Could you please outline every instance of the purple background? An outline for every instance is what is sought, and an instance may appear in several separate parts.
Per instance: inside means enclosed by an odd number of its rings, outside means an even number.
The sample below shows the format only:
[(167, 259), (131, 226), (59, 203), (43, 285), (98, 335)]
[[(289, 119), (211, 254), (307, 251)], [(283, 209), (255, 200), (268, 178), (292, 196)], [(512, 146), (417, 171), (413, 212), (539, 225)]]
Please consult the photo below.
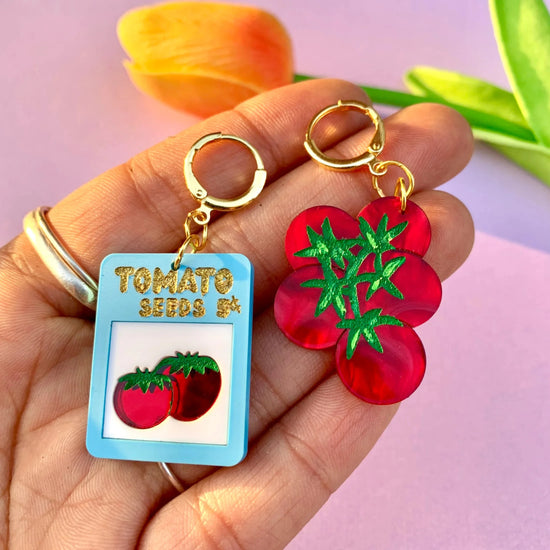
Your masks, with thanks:
[[(467, 264), (444, 285), (444, 301), (436, 319), (420, 330), (429, 355), (429, 371), (421, 388), (403, 407), (375, 449), (289, 547), (293, 549), (473, 549), (550, 548), (550, 369), (547, 353), (550, 312), (550, 189), (487, 147), (478, 145), (471, 165), (445, 188), (460, 197), (473, 212), (477, 229), (476, 246)], [(0, 6), (0, 57), (2, 64), (0, 154), (4, 199), (0, 205), (0, 236), (4, 242), (19, 232), (23, 215), (38, 204), (52, 204), (88, 179), (194, 122), (195, 118), (177, 113), (138, 93), (129, 82), (120, 62), (124, 57), (115, 35), (116, 19), (126, 10), (139, 4), (132, 0), (20, 0)], [(485, 1), (473, 0), (458, 2), (395, 0), (337, 3), (327, 0), (267, 0), (251, 2), (278, 15), (293, 37), (297, 72), (340, 77), (373, 85), (400, 88), (402, 73), (418, 63), (466, 72), (506, 86)]]

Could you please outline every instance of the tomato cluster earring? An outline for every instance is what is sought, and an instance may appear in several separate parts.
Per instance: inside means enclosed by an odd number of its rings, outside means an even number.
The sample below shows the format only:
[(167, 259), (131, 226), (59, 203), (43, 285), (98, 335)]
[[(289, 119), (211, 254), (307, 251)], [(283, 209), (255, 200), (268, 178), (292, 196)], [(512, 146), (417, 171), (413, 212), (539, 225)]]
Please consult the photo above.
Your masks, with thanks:
[[(441, 300), (441, 283), (436, 273), (422, 258), (429, 246), (431, 235), (429, 222), (423, 210), (409, 199), (414, 187), (414, 177), (408, 168), (398, 161), (377, 159), (385, 144), (385, 133), (382, 119), (372, 107), (353, 101), (341, 101), (317, 113), (307, 129), (305, 145), (308, 154), (319, 163), (333, 170), (352, 170), (367, 167), (371, 174), (373, 186), (380, 198), (365, 206), (355, 218), (339, 208), (328, 206), (316, 206), (303, 211), (291, 222), (286, 235), (285, 247), (288, 260), (294, 270), (281, 284), (276, 294), (274, 308), (276, 321), (283, 333), (293, 342), (306, 348), (317, 349), (336, 347), (336, 366), (339, 376), (350, 391), (364, 401), (375, 404), (392, 404), (407, 398), (417, 389), (424, 375), (426, 362), (424, 348), (414, 328), (429, 319), (438, 308)], [(375, 133), (365, 153), (351, 159), (334, 159), (321, 152), (312, 137), (313, 129), (322, 118), (338, 110), (356, 110), (368, 116), (374, 124)], [(379, 178), (386, 174), (391, 165), (400, 168), (406, 176), (398, 179), (393, 197), (385, 197), (379, 185)]]
[[(258, 152), (242, 138), (217, 133), (205, 136), (193, 145), (183, 162), (186, 187), (199, 205), (187, 215), (184, 226), (185, 239), (177, 254), (112, 254), (103, 260), (100, 271), (87, 438), (87, 447), (92, 455), (104, 458), (228, 466), (238, 463), (247, 453), (253, 278), (253, 269), (249, 260), (241, 254), (204, 253), (195, 255), (205, 247), (212, 210), (229, 211), (243, 207), (258, 197), (266, 181), (266, 172)], [(219, 140), (236, 141), (249, 149), (257, 164), (252, 184), (244, 194), (232, 199), (211, 197), (192, 172), (194, 157), (203, 146)], [(178, 483), (166, 464), (160, 465), (178, 489)]]

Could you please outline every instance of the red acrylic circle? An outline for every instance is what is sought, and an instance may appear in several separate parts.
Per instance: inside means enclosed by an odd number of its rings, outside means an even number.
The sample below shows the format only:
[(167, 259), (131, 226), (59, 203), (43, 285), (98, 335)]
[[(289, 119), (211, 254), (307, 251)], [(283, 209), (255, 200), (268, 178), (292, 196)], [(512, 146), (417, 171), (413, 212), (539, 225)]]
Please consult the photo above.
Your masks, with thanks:
[(431, 230), (429, 221), (426, 215), (422, 209), (412, 201), (408, 200), (406, 207), (405, 212), (401, 212), (401, 200), (397, 197), (385, 197), (376, 200), (367, 205), (359, 212), (358, 217), (364, 218), (375, 231), (385, 213), (388, 217), (388, 229), (403, 222), (408, 222), (407, 226), (401, 234), (392, 239), (391, 244), (399, 249), (410, 251), (421, 256), (425, 254), (429, 246), (431, 238)]
[(317, 234), (323, 233), (321, 227), (324, 220), (329, 217), (331, 227), (336, 237), (340, 239), (347, 238), (356, 238), (360, 234), (357, 220), (346, 212), (338, 208), (330, 206), (318, 206), (307, 209), (293, 219), (287, 231), (285, 242), (285, 249), (288, 260), (291, 266), (295, 269), (308, 265), (318, 265), (318, 261), (314, 258), (305, 258), (294, 256), (295, 252), (308, 248), (311, 244), (309, 238), (306, 227), (310, 226)]
[(318, 266), (306, 266), (292, 273), (281, 283), (276, 294), (274, 302), (274, 313), (277, 324), (286, 337), (295, 343), (309, 349), (320, 349), (334, 346), (342, 333), (342, 329), (335, 327), (341, 320), (332, 305), (330, 306), (316, 318), (315, 312), (321, 293), (321, 288), (304, 288), (299, 285), (306, 280), (323, 278), (323, 270)]
[(384, 350), (382, 354), (370, 346), (365, 340), (361, 339), (351, 359), (347, 359), (346, 354), (348, 336), (347, 332), (339, 339), (336, 350), (336, 362), (338, 374), (347, 388), (356, 396), (366, 402), (379, 405), (386, 405), (399, 402), (410, 396), (418, 387), (424, 377), (426, 361), (424, 348), (419, 338), (413, 329), (407, 326), (380, 326), (375, 329)]
[(145, 393), (138, 385), (126, 390), (126, 382), (120, 380), (116, 385), (113, 399), (114, 407), (118, 417), (126, 424), (132, 427), (140, 429), (146, 429), (154, 427), (164, 421), (169, 416), (173, 401), (173, 393), (172, 388), (166, 385), (162, 388), (155, 386), (151, 386)]
[[(403, 299), (393, 296), (381, 287), (366, 302), (365, 299), (370, 283), (359, 283), (358, 290), (361, 313), (371, 309), (382, 308), (382, 314), (395, 316), (400, 320), (414, 327), (426, 322), (436, 311), (441, 303), (442, 289), (439, 277), (430, 265), (417, 255), (404, 251), (389, 251), (382, 254), (382, 262), (384, 266), (392, 258), (405, 257), (405, 261), (389, 279), (403, 295)], [(358, 275), (374, 270), (374, 257), (369, 256), (359, 270)]]
[(221, 372), (206, 368), (203, 374), (192, 369), (187, 378), (183, 371), (170, 374), (171, 366), (168, 365), (159, 371), (159, 373), (169, 375), (172, 380), (172, 389), (174, 396), (170, 414), (174, 418), (179, 421), (192, 421), (201, 417), (212, 408), (218, 397), (221, 387)]

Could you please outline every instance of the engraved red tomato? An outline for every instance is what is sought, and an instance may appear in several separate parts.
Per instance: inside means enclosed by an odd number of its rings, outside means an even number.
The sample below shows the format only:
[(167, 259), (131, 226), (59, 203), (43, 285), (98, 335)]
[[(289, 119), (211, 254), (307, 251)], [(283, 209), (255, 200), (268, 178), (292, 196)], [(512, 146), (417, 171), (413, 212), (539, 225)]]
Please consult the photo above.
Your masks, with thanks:
[(159, 424), (167, 418), (172, 407), (173, 398), (172, 381), (169, 376), (137, 368), (136, 372), (127, 374), (119, 378), (113, 397), (115, 411), (120, 419), (126, 424), (134, 428), (143, 429), (151, 428)]
[[(340, 319), (334, 307), (329, 307), (320, 314), (316, 315), (316, 311), (322, 292), (321, 288), (302, 287), (304, 281), (323, 278), (323, 271), (319, 265), (307, 265), (291, 273), (278, 288), (274, 304), (274, 314), (276, 322), (287, 338), (297, 344), (310, 349), (321, 349), (334, 346), (342, 333), (342, 329), (338, 328), (337, 325)], [(350, 302), (347, 298), (342, 301), (345, 308)], [(298, 302), (301, 307), (294, 307)]]
[(365, 339), (361, 338), (352, 357), (348, 358), (346, 352), (351, 334), (347, 331), (340, 339), (336, 348), (336, 359), (337, 371), (344, 384), (354, 395), (367, 402), (380, 405), (385, 405), (399, 402), (407, 398), (417, 389), (423, 378), (425, 372), (426, 362), (425, 352), (419, 337), (412, 328), (406, 325), (402, 326), (395, 326), (385, 325), (376, 327), (376, 334), (379, 340), (382, 353), (367, 343)]
[(377, 227), (384, 215), (388, 217), (388, 227), (390, 228), (407, 221), (407, 227), (391, 241), (391, 244), (400, 250), (406, 250), (423, 257), (428, 249), (431, 239), (431, 230), (429, 221), (426, 215), (422, 209), (412, 201), (408, 201), (405, 212), (401, 210), (401, 202), (399, 198), (395, 196), (378, 199), (370, 203), (359, 212), (358, 217), (364, 219), (373, 227)]
[[(385, 314), (393, 315), (410, 326), (415, 327), (429, 320), (440, 306), (442, 295), (441, 281), (432, 267), (419, 256), (408, 252), (395, 250), (383, 253), (380, 257), (380, 261), (385, 267), (401, 258), (401, 265), (389, 279), (392, 286), (399, 290), (400, 296), (392, 295), (383, 285), (366, 300), (361, 302), (361, 312), (364, 313), (367, 309), (382, 308)], [(359, 278), (366, 273), (375, 271), (374, 265), (377, 260), (369, 256), (358, 271)], [(357, 288), (360, 297), (367, 296), (371, 283), (358, 283)]]
[(294, 270), (309, 265), (319, 265), (318, 258), (311, 256), (302, 256), (296, 255), (296, 253), (310, 246), (310, 238), (311, 232), (322, 233), (323, 224), (328, 219), (334, 229), (334, 235), (336, 239), (355, 238), (360, 235), (358, 221), (346, 212), (338, 208), (330, 206), (316, 206), (308, 209), (302, 212), (293, 219), (287, 231), (285, 242), (285, 249), (288, 261)]
[(178, 421), (193, 421), (203, 416), (214, 404), (220, 392), (221, 386), (221, 375), (218, 365), (211, 357), (188, 353), (184, 355), (177, 351), (175, 356), (166, 357), (156, 366), (155, 371), (160, 374), (169, 375), (173, 382), (174, 399), (170, 415)]

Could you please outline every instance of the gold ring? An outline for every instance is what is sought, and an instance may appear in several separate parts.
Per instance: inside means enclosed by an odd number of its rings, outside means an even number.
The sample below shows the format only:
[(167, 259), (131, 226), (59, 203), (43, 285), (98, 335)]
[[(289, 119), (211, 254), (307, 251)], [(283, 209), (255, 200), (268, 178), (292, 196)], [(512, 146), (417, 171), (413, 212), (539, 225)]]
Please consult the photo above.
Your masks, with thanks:
[(372, 181), (372, 185), (379, 195), (381, 197), (386, 197), (379, 185), (379, 177), (386, 174), (389, 166), (395, 166), (401, 169), (407, 177), (408, 183), (406, 189), (403, 179), (400, 177), (396, 185), (394, 195), (397, 196), (406, 196), (407, 199), (413, 192), (415, 184), (415, 180), (411, 171), (402, 163), (398, 161), (388, 160), (386, 161), (380, 161), (376, 163), (371, 167)]

